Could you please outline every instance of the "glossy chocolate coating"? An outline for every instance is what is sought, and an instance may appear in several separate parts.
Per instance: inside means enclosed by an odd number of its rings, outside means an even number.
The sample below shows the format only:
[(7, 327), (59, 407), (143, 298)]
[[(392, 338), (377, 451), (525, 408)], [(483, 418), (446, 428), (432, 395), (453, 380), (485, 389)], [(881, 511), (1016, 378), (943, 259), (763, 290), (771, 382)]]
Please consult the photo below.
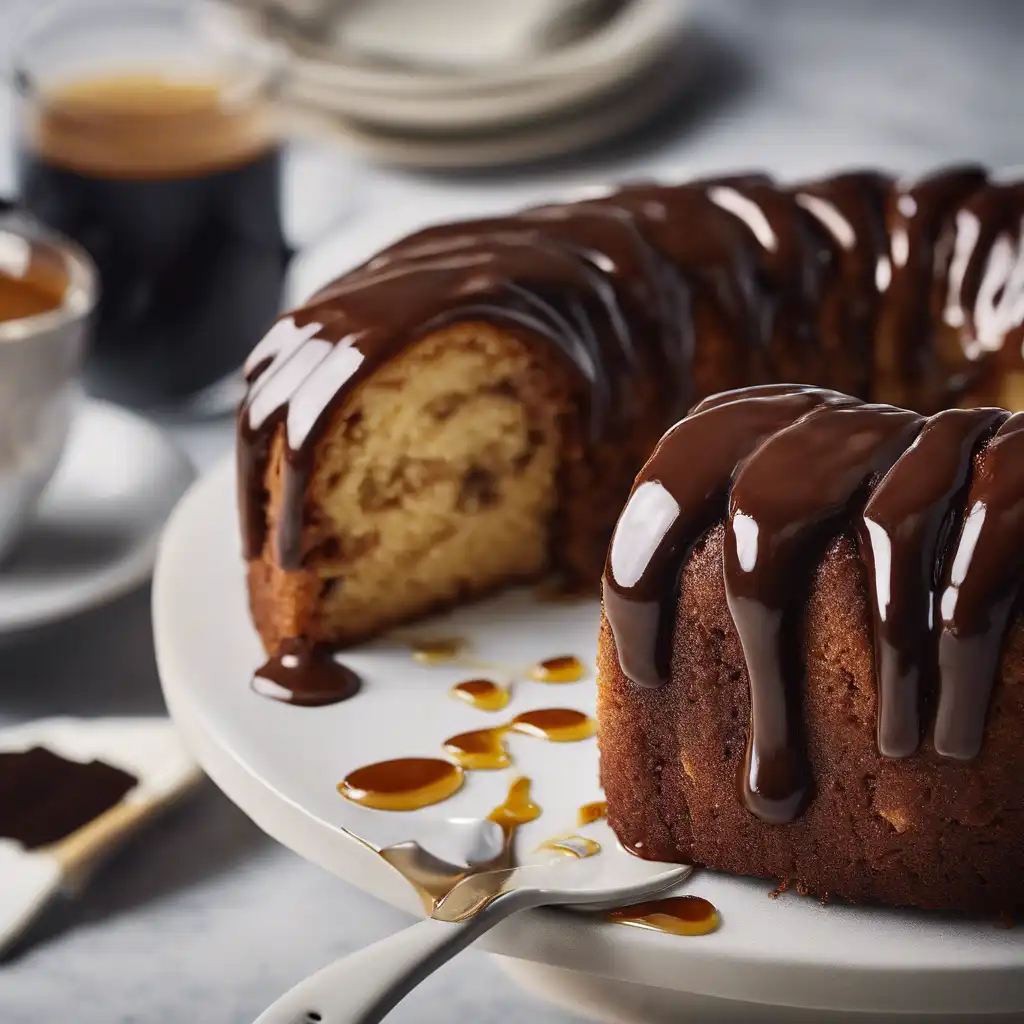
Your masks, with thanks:
[(921, 705), (934, 680), (921, 677), (930, 667), (927, 653), (934, 631), (937, 580), (944, 544), (962, 506), (974, 452), (1008, 414), (999, 410), (948, 410), (929, 419), (913, 446), (896, 463), (873, 494), (856, 525), (860, 550), (868, 572), (868, 598), (872, 608), (878, 697), (877, 747), (885, 757), (908, 757), (917, 750), (921, 739)]
[[(622, 669), (632, 681), (647, 687), (659, 686), (669, 678), (669, 643), (673, 626), (679, 573), (692, 545), (724, 511), (729, 484), (738, 465), (769, 436), (829, 398), (829, 393), (819, 389), (769, 385), (734, 394), (740, 401), (729, 403), (730, 392), (698, 406), (692, 415), (664, 437), (639, 478), (612, 537), (605, 574), (604, 601), (606, 615), (614, 633)], [(692, 446), (677, 443), (677, 432), (692, 438), (699, 434), (702, 443)]]
[(892, 406), (870, 405), (833, 392), (797, 386), (769, 386), (712, 396), (666, 435), (639, 476), (615, 531), (605, 572), (605, 607), (623, 672), (638, 685), (657, 686), (667, 681), (680, 574), (692, 544), (715, 522), (726, 519), (723, 568), (728, 605), (744, 653), (750, 689), (751, 723), (739, 790), (747, 809), (769, 823), (792, 822), (813, 794), (801, 733), (799, 682), (803, 676), (795, 615), (804, 607), (816, 567), (828, 543), (852, 524), (865, 565), (868, 601), (872, 611), (878, 702), (878, 746), (886, 757), (908, 757), (917, 751), (925, 731), (924, 716), (937, 686), (934, 748), (941, 757), (968, 760), (980, 752), (990, 695), (1024, 565), (1024, 417), (996, 409), (946, 410), (928, 419)]
[(938, 611), (941, 624), (938, 643), (939, 687), (934, 744), (939, 755), (959, 760), (970, 760), (981, 751), (988, 706), (1003, 643), (1024, 570), (1024, 413), (1017, 413), (1006, 420), (986, 447), (968, 493), (960, 533), (947, 559)]
[(355, 672), (335, 659), (333, 650), (327, 645), (309, 644), (302, 639), (292, 639), (284, 641), (279, 649), (253, 674), (252, 689), (263, 696), (286, 703), (308, 707), (317, 707), (339, 703), (354, 696), (361, 689), (361, 679)]

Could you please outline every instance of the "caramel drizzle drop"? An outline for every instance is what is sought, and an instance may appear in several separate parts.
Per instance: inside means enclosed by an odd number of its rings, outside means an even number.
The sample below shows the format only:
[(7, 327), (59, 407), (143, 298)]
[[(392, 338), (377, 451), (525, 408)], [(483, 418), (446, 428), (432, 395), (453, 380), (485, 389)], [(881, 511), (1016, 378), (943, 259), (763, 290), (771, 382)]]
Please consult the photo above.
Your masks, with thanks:
[(471, 770), (499, 770), (507, 767), (513, 763), (504, 742), (509, 733), (519, 733), (556, 743), (581, 741), (595, 736), (597, 726), (595, 720), (583, 712), (565, 708), (550, 708), (523, 712), (505, 725), (459, 734), (444, 741), (444, 751), (464, 768)]
[(384, 761), (358, 768), (348, 774), (337, 787), (340, 794), (351, 802), (373, 809), (392, 811), (412, 811), (437, 803), (449, 798), (461, 789), (465, 778), (463, 768), (449, 761), (437, 758), (414, 757)]
[(558, 684), (576, 682), (583, 678), (585, 671), (585, 667), (579, 659), (571, 655), (564, 655), (541, 661), (531, 668), (529, 674), (536, 681), (545, 683)]
[(578, 811), (577, 822), (580, 827), (605, 819), (607, 816), (607, 802), (603, 800), (588, 803), (581, 806)]
[(710, 934), (720, 928), (721, 920), (718, 910), (708, 901), (698, 896), (678, 896), (649, 901), (609, 912), (608, 919), (614, 923), (681, 936), (698, 936)]
[(577, 835), (571, 835), (565, 837), (547, 840), (538, 847), (538, 852), (548, 851), (575, 859), (585, 859), (597, 854), (602, 850), (599, 842), (591, 838)]
[(468, 704), (477, 709), (492, 712), (504, 709), (510, 701), (510, 693), (509, 688), (487, 679), (469, 679), (456, 684), (449, 690), (453, 697)]
[(506, 836), (506, 842), (510, 843), (519, 827), (537, 819), (543, 811), (531, 798), (531, 780), (526, 777), (519, 777), (511, 783), (505, 801), (493, 809), (487, 819), (494, 822), (502, 828)]

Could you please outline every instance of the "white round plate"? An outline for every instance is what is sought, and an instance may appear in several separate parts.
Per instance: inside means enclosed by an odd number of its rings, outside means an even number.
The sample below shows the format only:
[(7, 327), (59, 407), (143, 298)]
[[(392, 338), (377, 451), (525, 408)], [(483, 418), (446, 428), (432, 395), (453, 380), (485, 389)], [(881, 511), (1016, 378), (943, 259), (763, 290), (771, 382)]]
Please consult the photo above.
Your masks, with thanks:
[(646, 123), (678, 97), (690, 83), (691, 67), (663, 60), (623, 87), (582, 106), (554, 112), (551, 116), (496, 125), (491, 132), (449, 134), (381, 129), (373, 122), (335, 118), (339, 140), (372, 161), (400, 167), (451, 170), (513, 165), (551, 158), (605, 142)]
[(603, 70), (603, 74), (582, 74), (530, 79), (519, 84), (492, 88), (486, 82), (466, 81), (457, 92), (441, 96), (418, 91), (407, 94), (380, 94), (341, 89), (319, 77), (298, 76), (288, 83), (287, 97), (377, 129), (400, 132), (496, 133), (499, 129), (512, 132), (529, 120), (556, 116), (568, 109), (616, 102), (622, 93), (639, 91), (648, 84), (638, 84), (657, 63), (683, 70), (693, 59), (684, 49), (683, 25), (675, 25), (650, 38), (618, 65)]
[(137, 415), (102, 401), (87, 401), (76, 414), (61, 463), (43, 496), (34, 518), (8, 559), (0, 566), (0, 634), (42, 625), (97, 606), (143, 583), (151, 574), (162, 524), (195, 476), (189, 461), (158, 428)]
[[(394, 904), (417, 913), (418, 901), (407, 884), (377, 856), (372, 847), (443, 831), (443, 821), (461, 815), (483, 816), (499, 803), (515, 773), (530, 777), (543, 815), (520, 833), (521, 851), (573, 827), (578, 806), (598, 796), (596, 742), (558, 745), (513, 735), (510, 743), (515, 765), (509, 772), (473, 772), (456, 798), (417, 812), (400, 814), (361, 809), (339, 797), (335, 786), (347, 772), (363, 764), (405, 755), (438, 755), (447, 736), (496, 723), (527, 708), (563, 706), (594, 710), (594, 674), (575, 684), (546, 685), (517, 678), (510, 708), (493, 716), (458, 703), (446, 691), (468, 672), (453, 666), (417, 666), (409, 655), (408, 636), (465, 636), (479, 657), (519, 665), (566, 652), (588, 658), (595, 648), (597, 602), (538, 605), (528, 591), (514, 591), (425, 624), (346, 652), (346, 662), (364, 677), (364, 689), (350, 701), (325, 708), (301, 708), (273, 702), (250, 691), (250, 676), (263, 657), (249, 618), (236, 524), (234, 475), (227, 462), (195, 486), (173, 515), (161, 544), (154, 581), (154, 619), (157, 659), (169, 709), (198, 759), (218, 784), (266, 831), (299, 854)], [(686, 993), (781, 1006), (888, 1013), (1024, 1013), (1024, 932), (997, 928), (992, 921), (835, 904), (827, 906), (795, 895), (769, 900), (770, 883), (697, 872), (685, 889), (709, 898), (722, 912), (723, 926), (711, 936), (689, 939), (647, 932), (568, 912), (534, 912), (511, 919), (485, 939), (485, 947), (545, 970), (566, 969), (635, 984)]]

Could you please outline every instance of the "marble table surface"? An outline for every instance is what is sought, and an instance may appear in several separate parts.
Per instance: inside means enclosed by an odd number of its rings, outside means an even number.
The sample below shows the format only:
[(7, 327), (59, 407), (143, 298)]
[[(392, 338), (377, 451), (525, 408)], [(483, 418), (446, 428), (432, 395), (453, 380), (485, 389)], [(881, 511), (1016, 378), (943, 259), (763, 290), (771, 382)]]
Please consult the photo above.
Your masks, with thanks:
[[(338, 153), (339, 177), (352, 191), (362, 218), (406, 201), (441, 214), (454, 199), (541, 195), (581, 183), (609, 182), (639, 175), (683, 176), (715, 170), (763, 167), (791, 177), (851, 164), (877, 164), (909, 173), (962, 157), (1004, 167), (1024, 162), (1020, 98), (1024, 93), (1024, 5), (1014, 0), (915, 0), (703, 0), (696, 3), (710, 58), (701, 89), (659, 124), (629, 140), (590, 156), (527, 171), (431, 177), (367, 168)], [(407, 923), (401, 914), (305, 863), (267, 838), (209, 784), (114, 856), (79, 899), (55, 908), (16, 957), (0, 965), (0, 1020), (4, 1024), (145, 1022), (243, 1024), (292, 982), (338, 955), (370, 942)], [(84, 715), (158, 713), (162, 710), (150, 633), (148, 592), (144, 590), (72, 622), (0, 644), (0, 723), (59, 713)], [(486, 956), (470, 951), (431, 980), (389, 1019), (414, 1024), (470, 1019), (477, 1023), (530, 1020), (539, 1024), (568, 1024), (573, 1018), (523, 996)], [(175, 423), (170, 429), (203, 469), (232, 444), (229, 420)], [(10, 184), (10, 96), (0, 94), (0, 194)], [(37, 6), (34, 0), (0, 0), (0, 50), (23, 13)]]

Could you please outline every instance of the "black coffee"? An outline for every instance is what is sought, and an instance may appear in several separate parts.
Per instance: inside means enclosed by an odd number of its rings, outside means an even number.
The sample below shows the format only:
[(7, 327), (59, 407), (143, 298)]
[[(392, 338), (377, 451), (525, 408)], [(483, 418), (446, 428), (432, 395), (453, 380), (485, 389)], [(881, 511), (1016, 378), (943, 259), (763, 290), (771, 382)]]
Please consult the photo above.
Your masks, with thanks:
[(144, 78), (112, 78), (78, 83), (47, 98), (25, 132), (20, 155), (21, 196), (26, 207), (44, 222), (81, 243), (99, 266), (102, 291), (87, 374), (94, 391), (116, 400), (142, 404), (180, 401), (237, 369), (278, 312), (289, 253), (281, 228), (281, 152), (270, 126), (268, 112), (249, 103), (230, 105), (220, 87)]

